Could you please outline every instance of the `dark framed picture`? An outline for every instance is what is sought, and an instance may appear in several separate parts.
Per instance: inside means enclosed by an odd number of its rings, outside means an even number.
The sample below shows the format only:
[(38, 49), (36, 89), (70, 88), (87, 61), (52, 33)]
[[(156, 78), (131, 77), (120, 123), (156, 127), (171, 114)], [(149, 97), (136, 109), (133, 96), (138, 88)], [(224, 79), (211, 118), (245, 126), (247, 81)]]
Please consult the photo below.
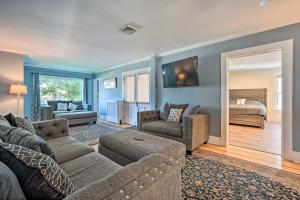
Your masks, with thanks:
[(113, 89), (117, 88), (117, 78), (112, 78), (104, 80), (104, 89)]

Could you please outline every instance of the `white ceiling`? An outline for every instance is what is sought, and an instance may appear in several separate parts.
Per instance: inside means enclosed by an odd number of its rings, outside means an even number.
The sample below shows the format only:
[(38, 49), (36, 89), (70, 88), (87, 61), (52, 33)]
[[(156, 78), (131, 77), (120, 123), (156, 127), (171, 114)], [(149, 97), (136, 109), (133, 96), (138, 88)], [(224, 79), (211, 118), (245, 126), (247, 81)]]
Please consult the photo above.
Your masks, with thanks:
[[(28, 55), (26, 62), (48, 67), (78, 71), (96, 72), (117, 65), (186, 46), (219, 38), (234, 34), (284, 25), (300, 21), (300, 0), (274, 0), (265, 6), (259, 7), (259, 0), (125, 0), (61, 0), (57, 1), (51, 0), (0, 0), (0, 50), (17, 52)], [(117, 31), (121, 26), (132, 21), (142, 26), (142, 30), (132, 35), (126, 35)]]
[(282, 66), (282, 51), (280, 50), (276, 50), (278, 51), (275, 51), (264, 53), (254, 55), (246, 56), (235, 58), (230, 59), (229, 62), (229, 70), (231, 71), (250, 70), (262, 69), (279, 68)]

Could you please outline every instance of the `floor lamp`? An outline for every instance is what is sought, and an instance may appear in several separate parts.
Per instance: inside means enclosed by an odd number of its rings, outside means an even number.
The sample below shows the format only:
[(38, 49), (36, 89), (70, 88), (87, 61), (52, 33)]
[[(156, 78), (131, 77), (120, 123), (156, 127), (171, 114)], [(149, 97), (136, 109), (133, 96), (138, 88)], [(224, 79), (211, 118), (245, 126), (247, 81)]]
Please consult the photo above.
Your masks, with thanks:
[(26, 94), (27, 94), (27, 89), (26, 85), (18, 84), (13, 84), (10, 86), (10, 90), (9, 93), (12, 94), (17, 94), (18, 98), (17, 109), (17, 115), (19, 118), (19, 112), (20, 96)]

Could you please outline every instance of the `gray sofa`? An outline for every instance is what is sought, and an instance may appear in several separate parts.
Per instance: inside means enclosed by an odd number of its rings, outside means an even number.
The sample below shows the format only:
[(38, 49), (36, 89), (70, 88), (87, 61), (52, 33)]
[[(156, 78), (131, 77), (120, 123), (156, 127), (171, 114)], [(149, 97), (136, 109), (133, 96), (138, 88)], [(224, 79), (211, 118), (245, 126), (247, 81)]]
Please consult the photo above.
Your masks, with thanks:
[(178, 141), (186, 145), (187, 154), (191, 154), (193, 150), (202, 144), (208, 142), (208, 115), (204, 114), (193, 114), (182, 118), (182, 122), (178, 123), (164, 120), (160, 118), (160, 110), (154, 110), (150, 111), (144, 111), (138, 113), (138, 130), (143, 132), (162, 137)]
[[(41, 111), (41, 120), (46, 120), (63, 118), (68, 119), (69, 123), (69, 125), (75, 125), (89, 123), (93, 122), (95, 124), (97, 121), (97, 113), (93, 111), (92, 110), (92, 105), (86, 105), (85, 109), (81, 101), (75, 101), (69, 100), (71, 101), (53, 100), (49, 100), (47, 105), (42, 106)], [(78, 107), (76, 111), (57, 111), (57, 104), (60, 103), (72, 103), (78, 105)]]
[(68, 174), (76, 189), (76, 191), (67, 197), (66, 200), (97, 200), (102, 199), (107, 200), (130, 199), (153, 199), (172, 200), (181, 198), (181, 166), (175, 162), (164, 156), (159, 154), (153, 154), (145, 157), (136, 162), (127, 165), (123, 167), (104, 156), (99, 153), (95, 152), (93, 148), (82, 143), (69, 136), (68, 120), (64, 119), (51, 120), (32, 123), (38, 135), (46, 140), (51, 147), (55, 155), (57, 162), (64, 171)]

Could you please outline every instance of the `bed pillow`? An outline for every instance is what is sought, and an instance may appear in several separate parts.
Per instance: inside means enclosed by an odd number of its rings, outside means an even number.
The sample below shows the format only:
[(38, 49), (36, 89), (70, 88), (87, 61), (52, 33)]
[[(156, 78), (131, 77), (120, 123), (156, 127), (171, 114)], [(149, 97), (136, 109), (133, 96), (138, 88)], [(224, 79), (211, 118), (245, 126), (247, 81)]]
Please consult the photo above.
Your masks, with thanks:
[(37, 135), (23, 129), (10, 126), (6, 126), (0, 125), (0, 138), (4, 141), (2, 142), (19, 145), (33, 150), (43, 153), (55, 159), (54, 153), (53, 152), (49, 144), (42, 138)]
[(16, 126), (19, 128), (21, 128), (34, 134), (36, 134), (35, 130), (30, 120), (26, 117), (25, 118), (17, 117), (15, 121), (16, 121)]
[(245, 105), (246, 101), (246, 99), (237, 99), (236, 104), (237, 105)]
[(57, 111), (67, 111), (68, 107), (68, 103), (58, 103), (57, 106)]
[(181, 109), (171, 108), (170, 113), (168, 117), (167, 121), (172, 121), (178, 123), (181, 121), (181, 117), (183, 110), (184, 109)]
[(68, 176), (59, 166), (52, 158), (42, 153), (34, 151), (30, 149), (21, 146), (10, 144), (4, 143), (0, 143), (0, 161), (6, 165), (13, 171), (17, 178), (22, 189), (26, 199), (44, 199), (59, 200), (63, 199), (75, 191), (74, 186)]

